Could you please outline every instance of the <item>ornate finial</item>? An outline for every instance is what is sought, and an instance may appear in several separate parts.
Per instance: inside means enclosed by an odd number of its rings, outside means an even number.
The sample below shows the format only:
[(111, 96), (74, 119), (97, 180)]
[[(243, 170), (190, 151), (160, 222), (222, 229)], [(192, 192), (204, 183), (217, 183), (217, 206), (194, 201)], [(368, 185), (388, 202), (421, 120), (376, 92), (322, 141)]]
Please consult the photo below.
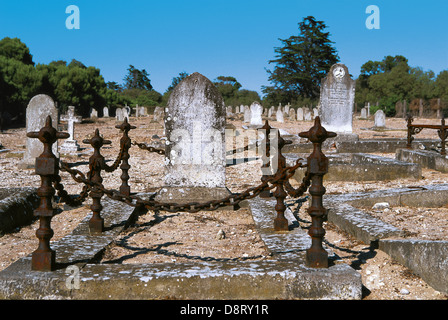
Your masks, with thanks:
[(52, 125), (52, 120), (51, 116), (47, 116), (45, 124), (46, 125), (39, 130), (41, 131), (35, 132), (29, 132), (27, 133), (27, 137), (32, 138), (37, 138), (43, 143), (52, 144), (58, 140), (56, 139), (66, 139), (70, 137), (70, 134), (65, 132), (58, 132)]
[(128, 132), (129, 131), (136, 128), (136, 126), (130, 125), (128, 122), (127, 118), (125, 116), (123, 123), (119, 125), (116, 125), (115, 128), (120, 129), (122, 131)]
[(314, 122), (314, 126), (310, 128), (308, 132), (303, 132), (299, 133), (300, 138), (301, 137), (307, 138), (313, 143), (321, 143), (325, 141), (326, 139), (335, 137), (338, 135), (334, 132), (330, 132), (325, 129), (321, 124), (320, 117), (316, 117)]
[(90, 144), (94, 149), (98, 149), (102, 147), (103, 145), (113, 143), (109, 140), (106, 140), (101, 137), (99, 133), (99, 129), (96, 129), (95, 132), (94, 136), (92, 138), (83, 140), (83, 143), (88, 144)]

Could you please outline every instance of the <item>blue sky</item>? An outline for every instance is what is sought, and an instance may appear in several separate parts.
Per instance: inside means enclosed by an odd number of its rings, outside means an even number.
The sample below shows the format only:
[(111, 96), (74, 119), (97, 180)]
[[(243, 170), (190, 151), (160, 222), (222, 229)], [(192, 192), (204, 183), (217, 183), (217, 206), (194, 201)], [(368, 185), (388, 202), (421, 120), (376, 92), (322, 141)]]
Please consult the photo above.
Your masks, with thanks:
[[(0, 37), (18, 37), (29, 47), (35, 63), (48, 63), (54, 60), (67, 60), (76, 59), (88, 66), (98, 67), (106, 80), (121, 83), (130, 64), (149, 72), (152, 85), (161, 93), (165, 92), (173, 77), (184, 71), (189, 73), (199, 72), (212, 80), (221, 75), (233, 76), (247, 89), (261, 92), (261, 86), (269, 84), (266, 68), (274, 68), (267, 62), (274, 58), (274, 48), (281, 44), (279, 40), (298, 34), (298, 23), (309, 14), (325, 22), (342, 62), (347, 65), (354, 78), (358, 77), (361, 65), (369, 60), (380, 60), (387, 55), (404, 55), (411, 66), (439, 72), (448, 69), (448, 0), (407, 1), (399, 0), (314, 0), (278, 0), (274, 1), (260, 0), (189, 0), (156, 1), (130, 0), (125, 1), (109, 0), (78, 0), (12, 1), (0, 0)], [(368, 5), (377, 5), (380, 10), (380, 29), (368, 30), (364, 24), (369, 15), (365, 12)], [(67, 29), (65, 23), (68, 15), (65, 11), (68, 5), (77, 5), (80, 11), (80, 29)]]

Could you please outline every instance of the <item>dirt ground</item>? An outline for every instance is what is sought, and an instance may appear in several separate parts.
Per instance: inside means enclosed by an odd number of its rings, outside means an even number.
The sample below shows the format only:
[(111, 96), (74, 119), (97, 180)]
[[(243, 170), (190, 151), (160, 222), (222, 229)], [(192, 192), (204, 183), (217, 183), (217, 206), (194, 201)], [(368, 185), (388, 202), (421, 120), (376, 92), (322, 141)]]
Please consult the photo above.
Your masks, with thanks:
[[(102, 262), (138, 263), (145, 262), (164, 262), (179, 263), (185, 261), (244, 259), (264, 259), (269, 255), (255, 228), (250, 212), (243, 208), (237, 211), (222, 210), (209, 212), (187, 213), (150, 212), (142, 216), (107, 249)], [(326, 244), (342, 259), (335, 263), (347, 263), (361, 274), (364, 287), (364, 300), (447, 300), (448, 296), (433, 289), (410, 270), (395, 262), (382, 251), (370, 248), (326, 221)], [(431, 240), (448, 240), (448, 208), (420, 208), (392, 207), (380, 211), (370, 210), (372, 215), (406, 231), (409, 237)], [(0, 143), (10, 151), (0, 153), (0, 182), (3, 187), (28, 186), (39, 187), (41, 178), (35, 175), (33, 170), (21, 170), (17, 168), (25, 148), (25, 128), (7, 130), (0, 134)], [(93, 149), (81, 142), (93, 135), (95, 128), (99, 128), (101, 134), (113, 143), (101, 150), (110, 165), (117, 156), (121, 132), (115, 128), (116, 123), (114, 117), (89, 123), (75, 124), (75, 138), (83, 149), (79, 155), (61, 155), (61, 160), (79, 164), (76, 168), (86, 173), (88, 169), (88, 161)], [(130, 152), (130, 182), (132, 192), (154, 192), (163, 186), (163, 156), (145, 151), (133, 146)], [(448, 174), (423, 169), (421, 180), (403, 179), (380, 182), (325, 182), (327, 194), (343, 193), (385, 189), (403, 186), (418, 186), (448, 182)], [(0, 237), (0, 269), (4, 269), (14, 261), (33, 252), (37, 246), (35, 232), (38, 227), (38, 221)], [(260, 159), (228, 167), (226, 173), (226, 186), (233, 192), (240, 192), (261, 182)], [(54, 234), (52, 241), (57, 240), (70, 233), (89, 211), (90, 202), (86, 201), (82, 207), (62, 212), (52, 219)], [(151, 122), (151, 117), (137, 118), (131, 117), (130, 122), (137, 127), (129, 133), (133, 141), (158, 144), (163, 134), (163, 126)], [(389, 131), (379, 132), (364, 129), (373, 127), (373, 120), (360, 120), (354, 119), (354, 131), (361, 139), (395, 137), (406, 138), (406, 131)], [(307, 131), (313, 122), (286, 121), (282, 123), (271, 121), (271, 127), (284, 129), (291, 134)], [(103, 174), (105, 188), (119, 189), (121, 170)], [(82, 189), (67, 173), (61, 172), (64, 187), (71, 194), (78, 194)], [(308, 228), (310, 219), (304, 206), (291, 208), (299, 215), (302, 228)], [(406, 126), (404, 119), (391, 119), (387, 118), (386, 127), (405, 130)], [(438, 138), (435, 130), (423, 130), (416, 138)], [(414, 123), (439, 123), (437, 119), (416, 119)], [(228, 120), (239, 130), (243, 124), (241, 120)], [(393, 158), (395, 154), (383, 154)]]

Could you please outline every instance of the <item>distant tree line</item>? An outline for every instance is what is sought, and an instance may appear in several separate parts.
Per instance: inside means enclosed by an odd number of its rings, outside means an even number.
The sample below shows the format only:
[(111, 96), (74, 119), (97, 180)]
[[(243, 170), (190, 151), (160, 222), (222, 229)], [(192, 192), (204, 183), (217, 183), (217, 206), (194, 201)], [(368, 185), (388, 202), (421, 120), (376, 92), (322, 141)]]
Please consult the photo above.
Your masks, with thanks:
[[(330, 33), (324, 31), (327, 27), (323, 21), (319, 21), (309, 15), (298, 24), (299, 33), (286, 39), (279, 39), (283, 46), (275, 48), (276, 58), (268, 62), (275, 65), (273, 70), (267, 70), (269, 77), (268, 79), (272, 85), (263, 87), (264, 96), (263, 100), (265, 105), (273, 105), (290, 103), (294, 106), (300, 106), (312, 104), (316, 105), (319, 99), (321, 82), (333, 64), (340, 61), (334, 43), (330, 39)], [(399, 101), (417, 99), (429, 100), (435, 98), (440, 98), (443, 104), (448, 108), (448, 70), (443, 70), (436, 76), (433, 71), (425, 71), (418, 67), (410, 67), (406, 57), (399, 55), (394, 56), (386, 56), (380, 61), (369, 61), (362, 65), (356, 84), (355, 103), (362, 107), (366, 103), (370, 102), (374, 106), (373, 110), (380, 108), (384, 110), (388, 116), (393, 116), (395, 112), (395, 104)]]

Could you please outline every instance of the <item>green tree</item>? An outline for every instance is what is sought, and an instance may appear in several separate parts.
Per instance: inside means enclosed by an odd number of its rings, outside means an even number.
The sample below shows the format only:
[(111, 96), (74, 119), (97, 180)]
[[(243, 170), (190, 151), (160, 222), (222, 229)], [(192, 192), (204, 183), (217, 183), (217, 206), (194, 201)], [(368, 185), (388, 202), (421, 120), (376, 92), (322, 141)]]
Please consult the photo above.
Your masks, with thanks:
[(6, 37), (0, 41), (0, 112), (7, 112), (12, 116), (16, 116), (22, 114), (24, 115), (26, 106), (31, 97), (37, 93), (41, 84), (41, 77), (35, 70), (29, 48), (17, 38), (10, 38)]
[(17, 38), (13, 38), (5, 37), (0, 42), (0, 55), (14, 60), (19, 61), (27, 65), (34, 65), (31, 54), (29, 49), (21, 40)]
[[(299, 99), (300, 96), (306, 98), (318, 98), (320, 93), (320, 87), (321, 79), (325, 77), (331, 66), (339, 61), (336, 49), (333, 46), (333, 42), (329, 39), (330, 33), (324, 31), (327, 27), (323, 21), (318, 21), (312, 16), (308, 16), (299, 23), (299, 35), (292, 36), (287, 39), (278, 39), (282, 42), (283, 46), (275, 48), (276, 55), (276, 59), (268, 61), (275, 64), (275, 69), (267, 71), (269, 75), (268, 79), (274, 86), (263, 86), (263, 93), (268, 96), (274, 96), (278, 102), (287, 103)], [(273, 99), (268, 97), (268, 101)]]
[(76, 107), (78, 113), (84, 117), (88, 116), (91, 108), (100, 110), (114, 100), (108, 102), (107, 97), (112, 98), (113, 94), (107, 94), (107, 87), (104, 79), (101, 75), (99, 69), (91, 66), (87, 67), (79, 61), (73, 60), (68, 64), (63, 61), (54, 61), (47, 65), (43, 64), (39, 64), (36, 68), (40, 73), (42, 77), (42, 91), (53, 97), (58, 103), (61, 112), (65, 112), (68, 106), (72, 105)]
[(166, 106), (167, 103), (172, 92), (177, 85), (190, 74), (186, 73), (188, 72), (183, 71), (181, 72), (180, 72), (178, 76), (172, 78), (172, 82), (163, 95), (161, 101), (162, 105)]
[(128, 72), (124, 79), (124, 86), (123, 84), (124, 89), (135, 89), (148, 90), (152, 90), (153, 88), (149, 79), (149, 75), (147, 71), (144, 69), (140, 70), (136, 68), (132, 65), (130, 65), (128, 69), (127, 68)]
[(230, 76), (218, 76), (214, 82), (214, 84), (220, 92), (222, 94), (224, 101), (226, 105), (230, 105), (235, 104), (235, 100), (237, 100), (237, 95), (238, 91), (242, 86), (234, 77)]
[(435, 97), (440, 98), (441, 98), (445, 105), (446, 106), (448, 107), (448, 70), (443, 70), (438, 74), (436, 79), (435, 82)]

